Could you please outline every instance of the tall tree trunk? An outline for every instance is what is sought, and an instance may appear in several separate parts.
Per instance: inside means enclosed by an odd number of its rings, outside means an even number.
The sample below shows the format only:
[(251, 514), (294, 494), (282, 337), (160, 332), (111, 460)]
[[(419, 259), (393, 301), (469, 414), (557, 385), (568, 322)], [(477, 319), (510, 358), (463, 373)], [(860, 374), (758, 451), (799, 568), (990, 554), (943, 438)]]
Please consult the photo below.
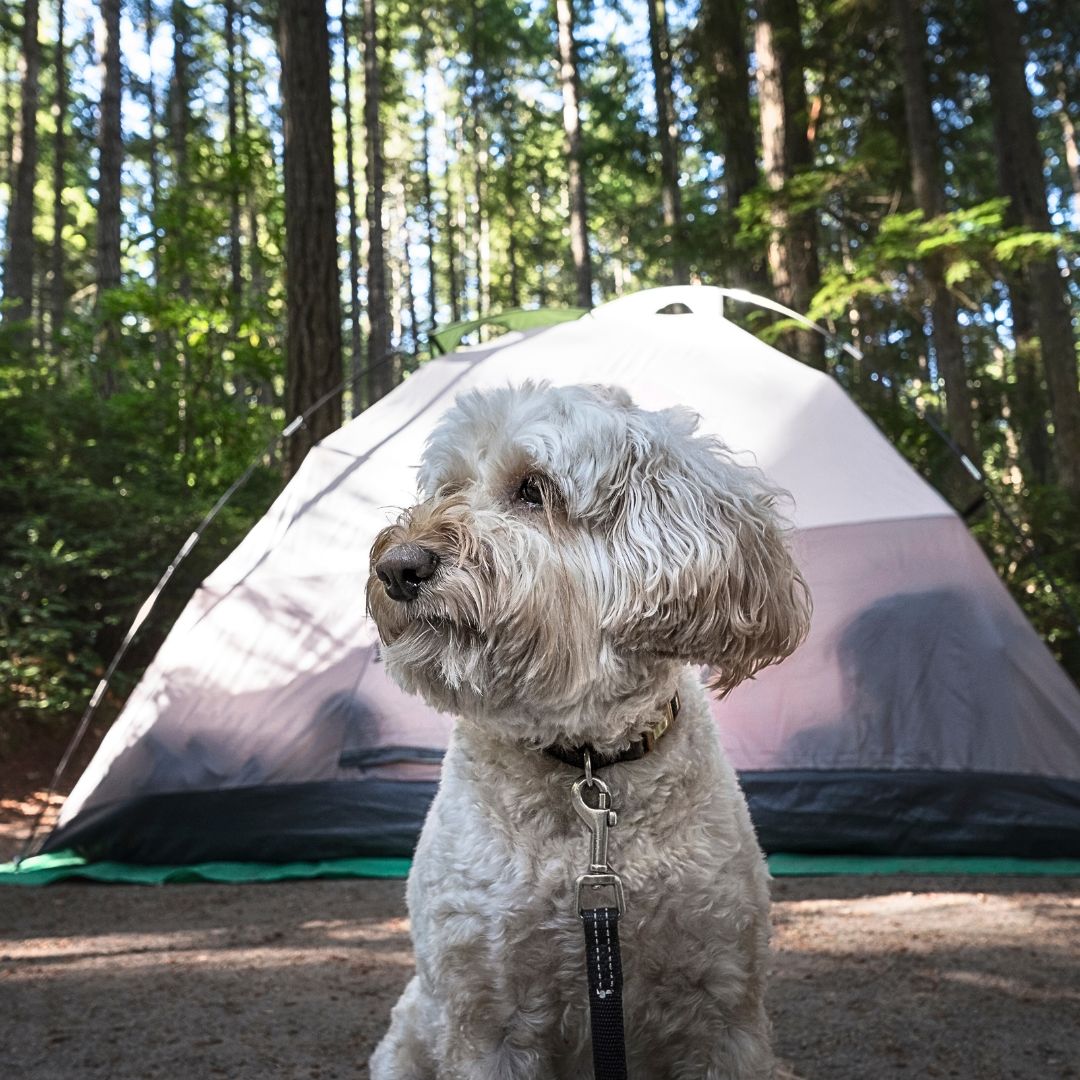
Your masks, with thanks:
[[(148, 164), (150, 183), (150, 203), (149, 212), (152, 247), (152, 265), (155, 286), (161, 286), (161, 242), (159, 218), (161, 199), (161, 188), (158, 131), (158, 110), (157, 93), (154, 74), (151, 69), (147, 83), (148, 137)], [(155, 9), (153, 0), (144, 0), (144, 28), (147, 55), (151, 54), (156, 31)]]
[(486, 210), (486, 177), (489, 166), (489, 157), (486, 132), (478, 124), (474, 130), (474, 165), (473, 174), (476, 203), (475, 230), (475, 245), (477, 264), (477, 316), (483, 318), (490, 310), (491, 268), (490, 224)]
[[(190, 123), (190, 87), (188, 45), (190, 34), (190, 15), (187, 0), (171, 0), (171, 18), (173, 33), (173, 62), (168, 93), (168, 136), (172, 170), (172, 182), (169, 192), (170, 213), (168, 219), (171, 223), (163, 247), (170, 287), (174, 287), (181, 301), (189, 302), (192, 294), (190, 245), (182, 223), (187, 220), (191, 195), (188, 162), (188, 146)], [(194, 422), (192, 407), (190, 358), (184, 335), (176, 335), (178, 450), (186, 455), (190, 447)]]
[(455, 238), (459, 241), (457, 250), (462, 300), (462, 318), (477, 318), (479, 312), (479, 301), (477, 289), (477, 307), (473, 308), (470, 301), (470, 265), (474, 265), (469, 256), (469, 195), (466, 163), (469, 157), (465, 139), (463, 118), (460, 114), (455, 117), (452, 127), (452, 143), (454, 161), (458, 168), (453, 172), (458, 181), (458, 193), (460, 197), (455, 203)]
[[(1050, 232), (1042, 158), (1025, 72), (1026, 60), (1014, 0), (985, 0), (990, 86), (993, 109), (996, 148), (1003, 194), (1009, 196), (1013, 222), (1033, 231)], [(1076, 346), (1066, 286), (1054, 257), (1034, 259), (1027, 268), (1054, 426), (1053, 446), (1061, 483), (1076, 498), (1080, 498), (1080, 386), (1078, 382)]]
[[(172, 199), (176, 204), (174, 216), (185, 221), (190, 197), (189, 168), (190, 103), (191, 95), (188, 46), (191, 34), (190, 12), (186, 0), (172, 0), (173, 47), (173, 63), (169, 93), (169, 134), (173, 176)], [(179, 266), (178, 287), (181, 297), (186, 300), (191, 296), (190, 246), (185, 239), (184, 229), (176, 227), (168, 245), (172, 250), (174, 264)]]
[(121, 175), (123, 156), (121, 113), (122, 78), (120, 48), (120, 0), (100, 0), (105, 36), (103, 60), (104, 69), (101, 95), (98, 170), (96, 307), (99, 330), (96, 350), (101, 391), (107, 397), (117, 389), (120, 337), (120, 323), (116, 314), (102, 304), (107, 293), (121, 284)]
[(403, 249), (402, 284), (405, 291), (406, 307), (408, 313), (411, 344), (411, 351), (414, 364), (409, 366), (411, 371), (420, 351), (415, 292), (413, 281), (411, 254), (411, 244), (407, 214), (407, 210), (404, 202), (404, 189), (402, 189), (402, 198), (401, 211), (403, 216), (402, 235)]
[[(904, 95), (912, 177), (912, 187), (917, 205), (927, 220), (944, 213), (946, 206), (940, 171), (937, 134), (933, 118), (924, 55), (926, 31), (918, 0), (892, 0), (893, 18), (899, 32), (899, 62)], [(964, 357), (962, 340), (956, 320), (955, 305), (945, 283), (945, 265), (941, 255), (934, 254), (925, 260), (922, 268), (931, 312), (933, 332), (932, 344), (945, 390), (947, 424), (950, 437), (969, 458), (976, 460), (975, 420)]]
[(280, 0), (277, 38), (281, 55), (284, 144), (287, 333), (286, 407), (288, 418), (299, 416), (329, 394), (329, 399), (310, 416), (288, 445), (288, 462), (293, 474), (312, 445), (339, 427), (342, 419), (342, 352), (331, 104), (329, 42), (325, 4), (302, 0)]
[(347, 11), (343, 6), (341, 21), (343, 55), (344, 117), (346, 140), (346, 193), (348, 216), (349, 283), (350, 299), (350, 379), (353, 416), (357, 415), (364, 407), (364, 381), (361, 374), (364, 362), (363, 353), (359, 281), (360, 277), (360, 253), (355, 174), (355, 142), (351, 87), (352, 79), (350, 26)]
[(488, 313), (490, 302), (490, 225), (486, 211), (486, 178), (488, 170), (488, 135), (485, 126), (484, 59), (481, 53), (479, 29), (478, 4), (473, 4), (470, 9), (470, 47), (469, 114), (471, 122), (469, 135), (473, 162), (473, 184), (476, 207), (473, 244), (477, 261), (477, 315), (481, 319)]
[(558, 34), (559, 75), (563, 105), (563, 121), (568, 169), (570, 220), (570, 243), (575, 279), (575, 299), (579, 307), (592, 308), (592, 276), (589, 239), (585, 177), (580, 116), (580, 87), (574, 31), (573, 0), (556, 0)]
[(689, 283), (689, 276), (679, 183), (679, 133), (673, 98), (671, 53), (665, 0), (648, 0), (650, 40), (657, 118), (657, 130), (661, 161), (661, 204), (673, 281), (677, 284)]
[[(746, 9), (745, 0), (704, 0), (702, 8), (703, 49), (709, 58), (714, 76), (711, 101), (724, 155), (724, 183), (726, 204), (731, 217), (733, 239), (738, 231), (736, 214), (744, 196), (758, 185), (757, 136), (751, 105)], [(765, 292), (768, 286), (765, 252), (760, 247), (752, 251), (741, 251), (730, 271), (734, 284)]]
[(422, 175), (427, 251), (427, 267), (428, 275), (427, 288), (428, 322), (429, 334), (435, 330), (437, 318), (436, 233), (436, 215), (430, 165), (430, 143), (429, 132), (431, 121), (427, 103), (427, 55), (425, 51), (422, 68), (425, 72), (422, 88), (423, 111), (422, 120)]
[(237, 42), (236, 25), (238, 16), (235, 0), (225, 0), (225, 43), (227, 63), (227, 129), (228, 151), (229, 243), (231, 335), (235, 336), (239, 330), (240, 311), (243, 303), (243, 281), (241, 235), (241, 164), (238, 121), (237, 62)]
[(1050, 419), (1030, 286), (1022, 270), (1011, 270), (1006, 275), (1014, 343), (1013, 362), (1016, 387), (1010, 391), (1011, 404), (1019, 447), (1023, 458), (1023, 471), (1031, 482), (1041, 484), (1050, 483), (1053, 466), (1049, 427)]
[[(402, 279), (401, 261), (393, 241), (400, 233), (400, 224), (398, 216), (396, 200), (392, 199), (386, 207), (388, 240), (387, 253), (388, 301), (390, 315), (390, 337), (391, 347), (396, 355), (403, 351), (404, 330), (403, 326)], [(395, 355), (394, 364), (394, 382), (396, 383), (399, 357)]]
[(19, 131), (13, 147), (14, 179), (7, 227), (8, 249), (4, 272), (4, 301), (7, 308), (5, 318), (14, 323), (26, 323), (19, 331), (17, 339), (20, 344), (29, 344), (32, 331), (28, 325), (33, 313), (34, 239), (34, 189), (38, 159), (37, 116), (39, 93), (40, 45), (38, 38), (39, 14), (38, 0), (26, 0), (23, 11), (22, 55), (20, 61), (21, 106)]
[(12, 48), (6, 37), (0, 44), (0, 86), (2, 93), (0, 100), (0, 124), (2, 128), (0, 135), (0, 182), (9, 185), (9, 191), (14, 188), (14, 148), (16, 124), (14, 98), (10, 76)]
[(248, 37), (242, 19), (239, 28), (241, 69), (240, 74), (240, 123), (243, 137), (244, 153), (244, 170), (249, 179), (244, 192), (247, 223), (248, 274), (252, 297), (263, 297), (266, 291), (261, 249), (258, 213), (258, 201), (252, 179), (254, 172), (254, 144), (250, 119), (248, 88), (248, 74), (249, 64)]
[(368, 404), (377, 401), (392, 389), (394, 372), (389, 357), (391, 349), (389, 312), (386, 281), (385, 244), (383, 224), (384, 184), (383, 136), (380, 118), (381, 82), (377, 16), (375, 0), (363, 0), (363, 44), (365, 83), (364, 113), (367, 145), (366, 179), (367, 183), (366, 215), (368, 230), (368, 266), (367, 281), (369, 332), (368, 347)]
[(55, 48), (55, 125), (53, 164), (53, 240), (51, 254), (50, 323), (51, 349), (54, 355), (59, 351), (68, 293), (65, 270), (64, 229), (67, 217), (64, 196), (67, 149), (66, 130), (68, 105), (67, 96), (67, 61), (64, 37), (66, 25), (64, 0), (58, 0), (56, 11), (57, 21), (57, 34)]
[(1058, 112), (1059, 122), (1061, 126), (1065, 160), (1070, 178), (1072, 211), (1074, 218), (1080, 218), (1080, 147), (1075, 126), (1068, 111), (1068, 101), (1064, 85), (1059, 83), (1060, 108)]
[(444, 177), (446, 187), (445, 194), (445, 227), (447, 259), (447, 267), (451, 322), (458, 322), (461, 318), (460, 295), (460, 285), (457, 250), (456, 208), (454, 204), (449, 164)]
[(521, 272), (519, 267), (517, 233), (517, 192), (516, 147), (514, 137), (513, 116), (507, 116), (504, 134), (505, 158), (503, 170), (504, 190), (504, 203), (508, 235), (507, 250), (509, 297), (509, 307), (514, 308), (521, 307)]
[(1061, 128), (1065, 162), (1070, 181), (1072, 213), (1074, 217), (1080, 217), (1080, 146), (1075, 125), (1069, 112), (1070, 100), (1064, 66), (1058, 60), (1053, 67), (1054, 80), (1059, 103), (1058, 120)]
[[(812, 212), (790, 210), (790, 183), (798, 171), (811, 165), (811, 150), (807, 135), (808, 110), (805, 89), (800, 17), (797, 0), (758, 0), (758, 19), (755, 32), (762, 143), (766, 183), (773, 193), (768, 252), (771, 275), (778, 300), (802, 314), (807, 311), (820, 283), (816, 223)], [(810, 330), (795, 330), (788, 335), (787, 347), (805, 364), (820, 369), (826, 367), (821, 337)]]

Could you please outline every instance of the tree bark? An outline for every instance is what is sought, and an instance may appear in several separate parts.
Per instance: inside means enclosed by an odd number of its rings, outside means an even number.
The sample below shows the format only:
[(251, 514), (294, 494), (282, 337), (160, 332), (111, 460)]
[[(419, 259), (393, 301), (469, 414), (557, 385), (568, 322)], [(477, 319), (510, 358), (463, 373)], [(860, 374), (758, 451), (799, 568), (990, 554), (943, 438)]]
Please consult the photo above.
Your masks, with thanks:
[[(187, 0), (172, 0), (173, 41), (173, 64), (169, 92), (168, 113), (170, 150), (172, 158), (173, 185), (170, 199), (176, 204), (174, 216), (183, 219), (187, 216), (185, 211), (190, 191), (188, 171), (188, 143), (190, 124), (190, 89), (188, 47), (190, 24)], [(190, 298), (191, 286), (188, 255), (189, 246), (183, 239), (183, 229), (175, 229), (169, 244), (172, 254), (172, 262), (180, 266), (178, 283), (180, 293), (183, 299)]]
[(39, 0), (26, 0), (23, 12), (23, 24), (20, 86), (21, 90), (20, 125), (14, 144), (12, 158), (14, 169), (12, 196), (7, 223), (8, 249), (4, 272), (5, 320), (22, 325), (14, 337), (17, 344), (29, 344), (32, 333), (29, 323), (33, 312), (34, 244), (34, 188), (38, 161), (37, 114), (39, 96), (40, 44), (38, 39), (39, 19)]
[(570, 219), (570, 244), (574, 270), (576, 303), (582, 307), (591, 308), (593, 304), (591, 259), (590, 255), (585, 175), (580, 116), (580, 84), (574, 35), (574, 21), (573, 0), (556, 0), (558, 35), (559, 74), (563, 105), (563, 121), (568, 172)]
[(1074, 217), (1080, 218), (1080, 146), (1078, 142), (1076, 129), (1068, 110), (1068, 101), (1064, 85), (1059, 85), (1060, 108), (1058, 112), (1059, 122), (1061, 127), (1065, 159), (1070, 179), (1072, 211)]
[[(892, 0), (893, 20), (899, 32), (898, 58), (903, 87), (913, 189), (916, 204), (928, 221), (945, 212), (946, 206), (940, 170), (937, 134), (933, 118), (925, 61), (926, 31), (918, 0)], [(957, 325), (955, 304), (946, 285), (944, 259), (936, 253), (925, 260), (922, 268), (933, 327), (932, 344), (945, 391), (946, 417), (950, 437), (973, 462), (978, 460), (975, 422), (961, 336)]]
[(64, 37), (66, 25), (64, 0), (58, 0), (56, 11), (57, 33), (55, 48), (55, 125), (53, 164), (53, 239), (51, 252), (50, 325), (51, 351), (56, 355), (60, 346), (68, 293), (65, 269), (64, 229), (67, 218), (64, 193), (67, 151), (66, 132), (68, 104), (67, 95), (67, 61)]
[[(149, 212), (152, 246), (152, 265), (155, 286), (161, 286), (161, 243), (159, 217), (161, 198), (161, 188), (158, 131), (158, 104), (154, 74), (151, 70), (147, 83), (148, 137), (148, 164), (150, 183), (150, 203)], [(155, 10), (153, 0), (144, 0), (144, 29), (147, 54), (151, 53), (156, 31)]]
[(477, 263), (477, 316), (483, 318), (490, 310), (491, 276), (491, 257), (490, 224), (486, 209), (486, 176), (489, 166), (489, 155), (487, 147), (487, 137), (481, 125), (474, 127), (474, 166), (473, 173), (476, 207), (474, 239)]
[(425, 52), (422, 68), (425, 72), (422, 88), (423, 111), (422, 118), (422, 177), (427, 247), (427, 267), (428, 273), (427, 292), (429, 336), (435, 329), (437, 317), (436, 232), (436, 214), (430, 165), (430, 143), (429, 132), (431, 121), (427, 103), (427, 57)]
[(328, 400), (310, 416), (288, 445), (288, 464), (293, 474), (312, 445), (339, 427), (342, 419), (342, 353), (331, 105), (329, 44), (325, 4), (302, 0), (280, 0), (277, 37), (281, 56), (284, 144), (287, 333), (286, 410), (290, 419), (305, 412), (329, 394)]
[(99, 329), (96, 348), (101, 392), (108, 397), (118, 386), (118, 366), (121, 330), (118, 316), (104, 305), (106, 293), (121, 284), (121, 175), (123, 156), (121, 113), (122, 76), (120, 47), (120, 0), (100, 0), (105, 34), (103, 61), (104, 70), (100, 106), (98, 171), (96, 308)]
[(360, 253), (355, 174), (355, 140), (351, 91), (352, 71), (350, 56), (351, 46), (350, 25), (346, 10), (343, 6), (341, 21), (343, 55), (344, 117), (346, 140), (346, 194), (348, 213), (349, 286), (350, 298), (350, 375), (352, 415), (357, 415), (364, 407), (364, 381), (361, 374), (364, 365), (359, 284), (360, 274)]
[(391, 349), (383, 221), (385, 170), (383, 154), (383, 136), (380, 118), (381, 82), (377, 16), (375, 0), (363, 0), (363, 45), (365, 81), (364, 111), (367, 146), (366, 176), (367, 184), (366, 214), (368, 230), (368, 265), (367, 282), (369, 327), (368, 350), (368, 404), (377, 401), (392, 389), (394, 372), (389, 356)]
[(445, 186), (445, 227), (447, 259), (447, 268), (451, 322), (455, 323), (461, 320), (460, 295), (460, 283), (458, 267), (457, 248), (456, 208), (454, 204), (449, 165), (444, 176)]
[(403, 250), (402, 285), (405, 292), (406, 308), (408, 313), (412, 356), (414, 364), (419, 355), (419, 333), (417, 320), (416, 299), (413, 281), (411, 254), (411, 245), (407, 212), (405, 205), (403, 187), (401, 208), (402, 216), (402, 236)]
[[(169, 208), (163, 251), (169, 286), (175, 289), (182, 302), (191, 300), (191, 244), (181, 223), (187, 220), (191, 195), (188, 165), (188, 140), (190, 124), (190, 88), (188, 46), (190, 34), (190, 14), (186, 0), (171, 0), (171, 17), (173, 32), (173, 61), (167, 100), (168, 142), (172, 171), (172, 181), (168, 196)], [(178, 448), (182, 455), (190, 449), (194, 419), (191, 410), (191, 365), (184, 334), (176, 335)]]
[(1016, 423), (1017, 442), (1023, 458), (1023, 470), (1031, 482), (1044, 485), (1050, 482), (1053, 470), (1049, 411), (1029, 283), (1021, 270), (1006, 273), (1014, 342), (1013, 363), (1016, 387), (1010, 391), (1011, 406)]
[(484, 125), (485, 97), (483, 86), (483, 60), (480, 43), (478, 5), (472, 4), (470, 19), (470, 70), (469, 93), (470, 138), (473, 161), (473, 184), (476, 207), (473, 244), (477, 261), (477, 316), (482, 319), (487, 313), (490, 305), (490, 225), (486, 210), (486, 179), (489, 157), (487, 132)]
[[(797, 0), (758, 0), (758, 18), (755, 35), (763, 156), (766, 182), (773, 194), (768, 259), (774, 287), (778, 300), (802, 314), (808, 310), (820, 283), (816, 223), (812, 212), (790, 210), (791, 182), (798, 172), (811, 164), (811, 150), (807, 135), (808, 112), (805, 89), (800, 17)], [(803, 362), (820, 370), (826, 367), (821, 337), (810, 330), (796, 330), (788, 334), (784, 346)]]
[[(708, 58), (714, 77), (710, 100), (723, 151), (725, 199), (735, 232), (736, 213), (744, 196), (758, 185), (757, 136), (751, 105), (745, 0), (704, 0), (702, 7), (703, 50)], [(764, 250), (741, 255), (732, 270), (734, 284), (764, 291), (769, 283)]]
[(453, 171), (458, 181), (458, 193), (459, 197), (455, 203), (454, 236), (457, 243), (458, 268), (460, 273), (461, 309), (462, 317), (468, 319), (478, 317), (478, 308), (471, 307), (469, 290), (470, 264), (468, 238), (469, 228), (468, 213), (469, 199), (466, 163), (467, 153), (464, 132), (464, 121), (459, 113), (452, 124), (452, 142), (454, 162), (458, 167)]
[[(987, 32), (990, 86), (999, 174), (1003, 193), (1010, 198), (1011, 221), (1033, 231), (1050, 232), (1042, 158), (1025, 71), (1026, 56), (1021, 39), (1020, 25), (1013, 0), (985, 0), (983, 23)], [(1026, 272), (1041, 350), (1054, 429), (1053, 448), (1061, 483), (1074, 498), (1080, 498), (1080, 387), (1078, 383), (1076, 346), (1067, 291), (1055, 257), (1042, 257), (1029, 262)]]
[(243, 280), (241, 234), (241, 195), (240, 188), (241, 162), (239, 140), (237, 86), (237, 43), (236, 24), (238, 16), (235, 0), (225, 0), (225, 42), (227, 66), (227, 130), (228, 152), (229, 242), (231, 332), (234, 336), (238, 333), (244, 286)]
[(679, 134), (673, 96), (671, 53), (665, 0), (648, 0), (650, 40), (657, 118), (657, 130), (661, 161), (661, 201), (665, 233), (665, 245), (668, 249), (673, 282), (677, 284), (688, 284), (689, 278), (679, 182)]
[(258, 201), (252, 180), (254, 160), (254, 142), (251, 128), (248, 95), (248, 38), (242, 19), (239, 28), (240, 50), (240, 123), (243, 137), (244, 155), (244, 170), (249, 179), (244, 191), (247, 222), (248, 274), (253, 298), (265, 296), (265, 281), (260, 243), (260, 233), (258, 215)]
[(4, 126), (0, 137), (0, 182), (7, 183), (11, 191), (14, 187), (14, 148), (16, 123), (12, 87), (12, 80), (10, 76), (12, 48), (6, 38), (0, 45), (0, 86), (2, 86), (2, 101), (0, 101), (0, 122)]
[(504, 204), (507, 226), (508, 299), (510, 308), (521, 307), (521, 273), (518, 256), (516, 147), (514, 137), (513, 116), (507, 116), (504, 132), (505, 158), (503, 171), (504, 189)]

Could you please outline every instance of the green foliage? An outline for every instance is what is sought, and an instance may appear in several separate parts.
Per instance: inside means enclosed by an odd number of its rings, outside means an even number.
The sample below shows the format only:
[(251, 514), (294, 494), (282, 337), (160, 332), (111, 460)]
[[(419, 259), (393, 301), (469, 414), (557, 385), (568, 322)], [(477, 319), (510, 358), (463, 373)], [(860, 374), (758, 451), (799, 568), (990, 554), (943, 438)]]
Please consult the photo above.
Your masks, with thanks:
[[(85, 377), (59, 381), (45, 369), (8, 368), (0, 371), (5, 390), (0, 402), (0, 456), (7, 464), (0, 480), (0, 503), (3, 507), (0, 553), (0, 594), (6, 599), (0, 614), (0, 710), (33, 711), (48, 719), (81, 707), (133, 617), (165, 567), (219, 493), (247, 463), (267, 434), (265, 420), (248, 418), (229, 400), (204, 414), (186, 453), (177, 451), (178, 432), (172, 403), (165, 394), (129, 389), (103, 400)], [(238, 495), (177, 575), (149, 632), (143, 638), (127, 668), (128, 676), (150, 657), (168, 625), (200, 579), (231, 548), (266, 505), (281, 478), (268, 466)]]

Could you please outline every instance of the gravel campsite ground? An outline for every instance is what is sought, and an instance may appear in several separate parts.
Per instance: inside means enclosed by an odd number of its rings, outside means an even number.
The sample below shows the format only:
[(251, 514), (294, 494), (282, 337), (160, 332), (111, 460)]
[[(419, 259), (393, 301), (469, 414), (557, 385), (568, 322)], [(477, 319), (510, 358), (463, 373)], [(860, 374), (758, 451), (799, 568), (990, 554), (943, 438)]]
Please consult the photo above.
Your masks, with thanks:
[[(272, 884), (143, 886), (70, 883), (37, 888), (0, 887), (0, 1075), (18, 1080), (173, 1080), (367, 1077), (365, 1063), (413, 966), (401, 881), (347, 880)], [(892, 1080), (896, 1078), (957, 1077), (967, 1080), (1080, 1080), (1080, 878), (894, 877), (780, 878), (773, 883), (774, 945), (770, 1000), (783, 1080)], [(0, 800), (0, 861), (12, 856), (33, 804), (33, 795)]]

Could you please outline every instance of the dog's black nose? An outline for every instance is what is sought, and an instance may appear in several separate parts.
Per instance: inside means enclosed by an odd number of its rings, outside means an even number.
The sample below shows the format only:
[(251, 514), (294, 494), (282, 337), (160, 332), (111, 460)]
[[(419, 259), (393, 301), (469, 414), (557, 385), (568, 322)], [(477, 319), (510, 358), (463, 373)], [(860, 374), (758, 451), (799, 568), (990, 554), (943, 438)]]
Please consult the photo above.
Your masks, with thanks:
[(435, 553), (416, 544), (399, 544), (387, 551), (377, 562), (375, 568), (376, 575), (384, 584), (387, 594), (396, 601), (405, 602), (416, 599), (421, 584), (433, 576), (440, 561)]

